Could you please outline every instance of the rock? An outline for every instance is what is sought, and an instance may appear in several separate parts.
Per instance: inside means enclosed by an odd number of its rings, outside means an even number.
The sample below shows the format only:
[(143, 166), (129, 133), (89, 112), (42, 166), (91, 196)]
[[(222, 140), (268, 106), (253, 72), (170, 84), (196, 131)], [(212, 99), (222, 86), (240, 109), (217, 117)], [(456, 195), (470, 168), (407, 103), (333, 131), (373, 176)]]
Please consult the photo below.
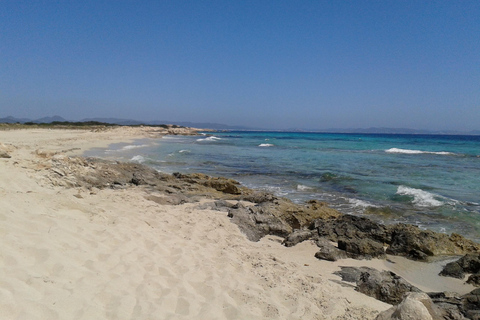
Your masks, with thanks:
[(401, 303), (383, 312), (377, 316), (376, 320), (437, 320), (444, 319), (439, 312), (437, 308), (427, 294), (418, 292), (411, 292), (406, 294)]
[[(440, 275), (463, 279), (466, 273), (470, 273), (474, 275), (480, 272), (480, 254), (467, 254), (456, 261), (448, 263), (443, 269), (440, 273)], [(473, 276), (469, 283), (473, 284), (478, 283), (477, 277)]]
[(477, 273), (470, 275), (466, 282), (475, 286), (480, 286), (480, 273)]
[(480, 319), (480, 288), (474, 290), (467, 294), (463, 296), (462, 297), (462, 301), (463, 313), (464, 311), (466, 317), (470, 319)]
[(464, 272), (469, 273), (476, 273), (480, 272), (480, 255), (478, 254), (467, 254), (458, 260), (457, 263), (463, 268)]
[(370, 220), (362, 217), (348, 215), (344, 215), (334, 220), (315, 220), (313, 227), (317, 230), (319, 237), (325, 237), (332, 241), (338, 241), (338, 248), (345, 251), (349, 257), (360, 259), (366, 258), (381, 257), (385, 257), (384, 242), (389, 241), (389, 235), (386, 227)]
[(5, 151), (1, 151), (0, 149), (0, 158), (11, 158), (11, 156)]
[(146, 196), (145, 199), (149, 200), (161, 205), (179, 205), (181, 204), (190, 202), (186, 196), (179, 194), (176, 195), (162, 196), (161, 197), (152, 195)]
[(201, 173), (185, 174), (178, 173), (174, 173), (173, 176), (178, 179), (188, 182), (192, 184), (197, 184), (212, 188), (216, 190), (224, 193), (238, 195), (242, 193), (239, 187), (240, 183), (232, 179), (221, 177), (211, 177)]
[(232, 222), (238, 225), (239, 229), (246, 235), (249, 240), (254, 241), (258, 241), (263, 237), (268, 234), (286, 237), (292, 232), (292, 228), (282, 220), (270, 214), (266, 214), (252, 208), (239, 207), (241, 208), (231, 208), (228, 212), (228, 217), (230, 217)]
[(360, 259), (385, 258), (385, 251), (383, 245), (373, 240), (367, 238), (363, 239), (352, 239), (344, 238), (338, 240), (338, 248), (345, 251), (348, 256), (352, 258)]
[(435, 293), (427, 293), (437, 308), (437, 310), (441, 318), (442, 319), (461, 320), (466, 319), (463, 314), (462, 299), (458, 294), (451, 292), (439, 292)]
[(287, 247), (291, 247), (294, 246), (299, 243), (310, 239), (316, 235), (316, 232), (312, 230), (295, 230), (295, 231), (288, 235), (284, 241), (283, 240), (283, 244)]
[(360, 279), (361, 276), (363, 272), (372, 272), (376, 271), (375, 269), (367, 267), (340, 267), (341, 271), (334, 272), (334, 274), (338, 275), (342, 278), (342, 282), (343, 281), (354, 283), (356, 283), (361, 280)]
[(381, 272), (372, 268), (363, 267), (359, 268), (355, 267), (341, 267), (341, 271), (334, 273), (341, 276), (343, 281), (356, 282), (356, 290), (367, 295), (389, 304), (397, 304), (401, 302), (404, 294), (411, 292), (421, 292), (420, 290), (392, 272), (386, 271)]
[(435, 232), (428, 230), (420, 230), (417, 226), (402, 224), (396, 224), (388, 227), (391, 238), (387, 253), (397, 255), (402, 255), (415, 260), (425, 260), (427, 257), (437, 255), (456, 255), (466, 253), (465, 250), (476, 250), (480, 249), (478, 245), (458, 235), (449, 236), (445, 234)]
[(251, 193), (246, 195), (242, 198), (243, 200), (259, 204), (265, 202), (274, 202), (272, 201), (279, 199), (270, 193), (258, 191), (255, 191)]
[(347, 258), (347, 254), (343, 251), (337, 248), (330, 243), (327, 239), (324, 238), (317, 240), (316, 243), (320, 250), (314, 254), (316, 258), (321, 260), (334, 261)]
[(309, 226), (315, 219), (319, 219), (323, 220), (328, 219), (335, 218), (341, 215), (339, 212), (324, 205), (318, 205), (316, 201), (310, 202), (305, 205), (297, 204), (288, 199), (281, 198), (270, 202), (261, 202), (257, 207), (260, 212), (272, 215), (287, 223), (292, 229), (300, 229)]
[(456, 262), (451, 262), (445, 265), (445, 266), (439, 274), (441, 276), (447, 276), (462, 279), (465, 277), (465, 273), (462, 267), (455, 261)]
[(360, 239), (369, 238), (382, 244), (390, 240), (390, 235), (386, 227), (366, 218), (349, 215), (343, 215), (333, 220), (315, 220), (313, 226), (317, 231), (320, 237), (325, 237), (336, 242), (339, 238), (344, 239)]

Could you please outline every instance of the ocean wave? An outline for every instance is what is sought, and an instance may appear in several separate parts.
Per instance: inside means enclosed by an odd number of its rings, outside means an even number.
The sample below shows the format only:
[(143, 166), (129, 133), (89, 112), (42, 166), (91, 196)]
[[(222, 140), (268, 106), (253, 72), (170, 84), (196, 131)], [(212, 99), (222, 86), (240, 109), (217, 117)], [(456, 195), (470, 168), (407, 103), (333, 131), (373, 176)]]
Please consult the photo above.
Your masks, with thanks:
[(378, 206), (363, 200), (351, 198), (348, 198), (348, 202), (354, 206), (357, 207), (363, 208), (367, 208), (372, 207), (377, 208)]
[(441, 196), (419, 189), (417, 189), (401, 185), (398, 188), (396, 194), (400, 195), (404, 195), (413, 197), (412, 203), (420, 207), (438, 207), (443, 205), (444, 203), (437, 199)]
[(392, 148), (384, 151), (387, 153), (391, 153), (410, 154), (426, 154), (445, 155), (455, 155), (455, 153), (448, 152), (444, 151), (437, 152), (429, 151), (416, 150), (404, 149), (396, 148)]
[(265, 143), (267, 144), (263, 144), (257, 145), (260, 147), (272, 147), (275, 145), (271, 144)]
[(144, 157), (140, 155), (137, 155), (133, 157), (129, 160), (131, 161), (140, 163), (144, 163), (146, 161)]
[(148, 147), (148, 145), (129, 145), (122, 147), (121, 151), (122, 150), (127, 150), (139, 148)]
[(303, 185), (299, 184), (298, 186), (297, 184), (297, 190), (301, 191), (310, 190), (313, 188)]
[(190, 150), (179, 150), (181, 151), (177, 151), (180, 153), (190, 153)]
[(199, 139), (195, 140), (198, 141), (215, 141), (220, 140), (222, 139), (214, 136), (208, 136), (210, 137)]

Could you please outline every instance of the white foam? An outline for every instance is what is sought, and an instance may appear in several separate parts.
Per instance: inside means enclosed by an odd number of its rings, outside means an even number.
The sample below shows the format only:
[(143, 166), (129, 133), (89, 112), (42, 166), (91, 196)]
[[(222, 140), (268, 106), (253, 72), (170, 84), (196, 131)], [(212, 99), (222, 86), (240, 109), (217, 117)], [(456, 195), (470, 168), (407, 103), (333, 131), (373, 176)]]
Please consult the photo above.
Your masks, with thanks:
[(358, 199), (348, 198), (349, 203), (355, 206), (356, 207), (366, 208), (371, 207), (379, 207), (375, 205), (363, 200)]
[(435, 207), (442, 206), (443, 202), (436, 199), (437, 195), (428, 192), (423, 190), (408, 187), (401, 185), (403, 186), (399, 186), (396, 193), (400, 195), (406, 195), (411, 196), (414, 198), (412, 202), (416, 205), (420, 207)]
[(444, 151), (438, 152), (425, 151), (417, 150), (404, 149), (396, 148), (392, 148), (384, 151), (387, 153), (391, 153), (410, 154), (426, 154), (445, 155), (454, 155), (454, 153)]
[(179, 153), (190, 153), (190, 151), (188, 150), (180, 150)]
[(313, 188), (303, 185), (299, 185), (301, 184), (297, 185), (297, 190), (301, 191), (310, 190)]
[(128, 145), (126, 146), (125, 146), (121, 149), (123, 150), (127, 150), (139, 148), (146, 147), (149, 145)]
[(144, 163), (145, 162), (145, 158), (144, 157), (140, 155), (137, 155), (133, 157), (132, 156), (131, 161), (140, 163)]
[(275, 145), (271, 144), (260, 144), (259, 147), (272, 147)]
[(220, 140), (222, 139), (214, 136), (211, 136), (206, 138), (200, 139), (195, 140), (197, 141), (213, 141)]

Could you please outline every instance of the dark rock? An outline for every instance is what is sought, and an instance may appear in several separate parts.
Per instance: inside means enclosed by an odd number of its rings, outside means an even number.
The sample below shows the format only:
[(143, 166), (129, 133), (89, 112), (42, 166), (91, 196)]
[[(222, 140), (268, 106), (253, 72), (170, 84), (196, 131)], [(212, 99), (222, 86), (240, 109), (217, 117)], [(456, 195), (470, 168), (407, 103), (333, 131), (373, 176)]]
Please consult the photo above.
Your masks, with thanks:
[(314, 254), (316, 258), (321, 260), (334, 261), (347, 258), (347, 254), (343, 251), (337, 248), (333, 245), (326, 239), (323, 238), (318, 240), (317, 239), (316, 243), (320, 250)]
[(342, 282), (343, 281), (354, 283), (356, 283), (361, 280), (360, 279), (361, 276), (363, 272), (372, 272), (376, 271), (375, 269), (367, 267), (340, 267), (341, 271), (334, 272), (334, 273), (342, 278)]
[(472, 277), (467, 282), (474, 284), (479, 283), (475, 274), (480, 273), (480, 254), (467, 254), (456, 261), (448, 263), (443, 269), (440, 273), (440, 275), (445, 276), (453, 277), (463, 279), (466, 273), (473, 273)]
[(456, 262), (451, 262), (445, 265), (445, 266), (439, 275), (444, 276), (454, 277), (455, 278), (462, 279), (465, 277), (465, 273), (463, 269), (459, 264), (459, 263), (455, 261)]
[(336, 242), (339, 238), (356, 239), (370, 238), (383, 244), (385, 242), (389, 242), (390, 236), (386, 227), (366, 218), (349, 215), (343, 215), (333, 220), (315, 220), (313, 226), (317, 230), (320, 237), (325, 237)]
[(480, 255), (478, 254), (467, 254), (458, 260), (457, 263), (463, 268), (464, 272), (469, 273), (476, 273), (480, 272)]
[[(461, 254), (465, 252), (464, 249), (472, 250), (479, 247), (478, 246), (458, 235), (450, 236), (441, 233), (437, 233), (429, 230), (420, 230), (417, 226), (402, 224), (396, 224), (388, 227), (391, 237), (391, 241), (387, 250), (387, 253), (397, 255), (401, 255), (406, 256), (412, 259), (421, 260), (425, 260), (428, 256), (441, 255), (450, 255)], [(470, 242), (470, 246), (466, 244)]]
[(345, 251), (349, 257), (360, 259), (367, 258), (365, 259), (378, 258), (385, 258), (385, 251), (383, 245), (373, 240), (367, 238), (363, 239), (352, 239), (344, 238), (338, 240), (338, 248)]
[(456, 320), (461, 320), (466, 319), (463, 314), (462, 297), (456, 293), (450, 292), (437, 292), (435, 293), (427, 293), (437, 308), (441, 319)]
[(284, 241), (283, 240), (283, 244), (287, 247), (291, 247), (294, 246), (299, 243), (310, 239), (315, 236), (316, 236), (316, 232), (315, 232), (311, 230), (295, 230), (295, 231), (288, 235)]
[(470, 275), (466, 282), (475, 286), (480, 286), (480, 273), (477, 273)]
[(258, 241), (264, 236), (269, 234), (284, 237), (288, 236), (292, 230), (290, 226), (280, 219), (272, 215), (259, 212), (250, 208), (231, 208), (228, 212), (228, 217), (230, 217), (232, 222), (238, 225), (239, 229), (246, 235), (249, 240), (254, 241)]
[(469, 293), (462, 296), (462, 303), (463, 311), (465, 314), (469, 319), (480, 319), (480, 288), (474, 290)]
[(11, 158), (11, 156), (5, 151), (0, 151), (0, 158)]
[(356, 268), (351, 267), (347, 268), (343, 268), (340, 272), (335, 274), (340, 274), (344, 278), (343, 274), (345, 273), (350, 279), (356, 279), (356, 290), (367, 295), (375, 298), (378, 300), (391, 304), (397, 304), (401, 302), (404, 294), (408, 292), (421, 292), (419, 289), (413, 286), (403, 279), (392, 272), (386, 271), (381, 272), (371, 268)]

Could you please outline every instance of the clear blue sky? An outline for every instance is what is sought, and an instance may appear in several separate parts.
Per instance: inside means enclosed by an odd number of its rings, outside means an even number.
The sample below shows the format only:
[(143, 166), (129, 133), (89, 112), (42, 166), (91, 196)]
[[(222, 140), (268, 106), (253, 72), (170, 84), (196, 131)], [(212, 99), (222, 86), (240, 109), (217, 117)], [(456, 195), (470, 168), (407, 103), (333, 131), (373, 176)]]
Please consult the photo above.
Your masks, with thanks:
[(35, 118), (58, 115), (70, 120), (78, 120), (89, 117), (110, 117), (151, 120), (210, 122), (271, 128), (333, 128), (399, 127), (438, 130), (480, 130), (480, 1), (335, 1), (97, 1), (1, 1), (0, 5), (0, 117), (9, 116)]

